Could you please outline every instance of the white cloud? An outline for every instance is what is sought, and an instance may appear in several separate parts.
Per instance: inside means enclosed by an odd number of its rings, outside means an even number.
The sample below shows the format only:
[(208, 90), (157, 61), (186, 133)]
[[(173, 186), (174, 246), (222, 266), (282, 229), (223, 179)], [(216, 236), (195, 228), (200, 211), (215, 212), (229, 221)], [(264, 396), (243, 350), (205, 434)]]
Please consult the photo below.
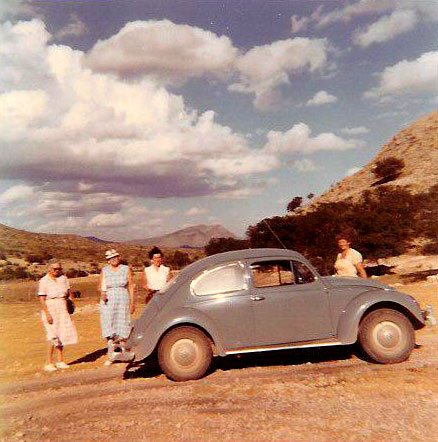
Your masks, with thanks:
[(312, 160), (305, 158), (304, 159), (298, 160), (293, 161), (292, 166), (294, 168), (300, 172), (303, 173), (312, 172), (317, 170), (320, 169)]
[(367, 47), (376, 43), (381, 43), (393, 39), (397, 36), (413, 29), (416, 25), (418, 21), (416, 13), (411, 10), (397, 10), (390, 15), (381, 17), (379, 20), (369, 25), (364, 30), (360, 29), (357, 31), (353, 37), (353, 42), (357, 45), (364, 47)]
[(206, 208), (192, 207), (186, 211), (185, 214), (187, 216), (193, 217), (207, 214), (208, 212), (208, 210)]
[(120, 213), (115, 213), (113, 214), (99, 214), (95, 216), (88, 222), (88, 226), (93, 227), (106, 227), (104, 228), (122, 227), (127, 226), (128, 223), (126, 218)]
[(61, 39), (67, 37), (77, 37), (86, 34), (88, 30), (84, 22), (75, 14), (70, 14), (70, 21), (63, 27), (57, 31), (56, 35), (55, 35), (57, 39)]
[(363, 126), (357, 126), (359, 127), (354, 127), (348, 128), (348, 127), (341, 129), (341, 132), (347, 135), (351, 135), (353, 136), (358, 135), (362, 135), (368, 133), (369, 133), (369, 129)]
[(12, 1), (8, 0), (0, 1), (0, 20), (5, 21), (8, 19), (12, 19), (16, 17), (28, 17), (34, 15), (34, 7), (30, 3), (30, 1), (26, 0), (14, 0)]
[(307, 101), (306, 106), (321, 106), (321, 105), (334, 103), (338, 101), (338, 98), (335, 96), (330, 94), (323, 90), (322, 90), (318, 92), (312, 97), (312, 98)]
[(327, 54), (329, 47), (326, 39), (298, 38), (277, 41), (268, 45), (254, 47), (238, 59), (237, 66), (240, 76), (239, 81), (229, 86), (229, 90), (255, 96), (254, 103), (258, 109), (268, 109), (278, 103), (280, 97), (278, 88), (283, 84), (288, 84), (293, 75), (303, 72), (313, 72), (323, 70), (327, 65)]
[(291, 31), (293, 34), (301, 32), (307, 30), (310, 22), (310, 18), (308, 17), (300, 17), (294, 14), (291, 18)]
[(267, 136), (268, 140), (264, 149), (268, 152), (273, 152), (285, 154), (298, 153), (309, 154), (318, 151), (331, 151), (352, 149), (360, 146), (362, 144), (357, 140), (348, 140), (331, 133), (322, 133), (312, 138), (310, 127), (304, 123), (298, 123), (286, 132), (270, 131)]
[(392, 66), (387, 67), (378, 75), (379, 83), (377, 87), (371, 89), (364, 94), (364, 97), (370, 99), (383, 99), (389, 96), (432, 94), (437, 94), (437, 81), (438, 51), (425, 53), (415, 60), (412, 61), (404, 60)]
[(34, 195), (34, 191), (33, 187), (26, 185), (21, 184), (17, 185), (11, 187), (5, 191), (0, 195), (0, 203), (11, 203), (22, 200), (26, 200)]
[[(172, 94), (151, 79), (143, 79), (136, 82), (125, 81), (108, 74), (97, 74), (83, 66), (84, 54), (68, 47), (48, 44), (50, 37), (41, 21), (32, 19), (32, 22), (0, 25), (0, 36), (4, 37), (5, 51), (0, 54), (0, 65), (10, 68), (8, 80), (3, 82), (6, 89), (0, 98), (0, 149), (7, 153), (2, 159), (0, 170), (4, 178), (21, 179), (33, 182), (50, 181), (55, 189), (62, 189), (65, 183), (76, 183), (68, 192), (114, 193), (147, 197), (212, 195), (240, 188), (240, 180), (228, 181), (229, 176), (241, 177), (268, 172), (280, 164), (274, 155), (252, 150), (244, 135), (233, 132), (229, 127), (218, 124), (212, 111), (201, 113), (187, 109), (182, 97)], [(32, 66), (32, 75), (27, 76), (28, 66)]]
[(238, 51), (232, 44), (231, 40), (225, 36), (219, 36), (209, 31), (187, 25), (176, 24), (168, 20), (159, 21), (139, 21), (127, 23), (116, 35), (96, 43), (89, 53), (86, 59), (88, 65), (97, 72), (114, 73), (122, 77), (139, 77), (148, 76), (156, 81), (172, 83), (181, 83), (191, 78), (209, 75), (222, 78), (232, 70)]

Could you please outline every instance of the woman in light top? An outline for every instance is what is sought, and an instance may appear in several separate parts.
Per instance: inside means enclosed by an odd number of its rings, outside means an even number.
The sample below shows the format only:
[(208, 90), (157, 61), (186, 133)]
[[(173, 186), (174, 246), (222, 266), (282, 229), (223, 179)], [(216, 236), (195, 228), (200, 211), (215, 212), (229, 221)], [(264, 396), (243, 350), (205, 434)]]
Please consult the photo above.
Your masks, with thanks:
[(163, 288), (170, 279), (170, 269), (162, 264), (163, 260), (163, 255), (160, 249), (154, 246), (149, 252), (149, 257), (151, 261), (151, 265), (144, 268), (144, 272), (141, 273), (140, 278), (142, 288), (147, 291), (145, 302), (147, 304), (155, 293)]
[[(72, 298), (70, 291), (70, 286), (67, 277), (62, 274), (62, 267), (60, 262), (54, 259), (49, 262), (47, 274), (39, 281), (38, 291), (38, 295), (42, 308), (41, 317), (49, 344), (47, 364), (44, 366), (44, 370), (50, 372), (60, 369), (70, 368), (63, 360), (63, 349), (64, 345), (76, 344), (78, 340), (76, 328), (67, 310), (66, 301), (68, 297)], [(54, 365), (54, 354), (56, 348), (58, 362)]]
[[(100, 309), (100, 315), (102, 332), (102, 336), (108, 340), (108, 357), (111, 358), (114, 347), (115, 343), (120, 344), (123, 349), (131, 330), (131, 322), (130, 315), (135, 312), (134, 286), (132, 270), (126, 265), (121, 264), (119, 253), (116, 250), (112, 249), (105, 252), (105, 258), (109, 264), (102, 269), (98, 288), (101, 292)], [(105, 364), (110, 364), (112, 359), (109, 359)]]
[(340, 253), (338, 253), (336, 261), (334, 265), (336, 272), (336, 276), (356, 277), (367, 278), (367, 275), (363, 265), (363, 261), (362, 256), (359, 252), (354, 249), (350, 247), (350, 238), (346, 235), (339, 235), (336, 237), (339, 250), (340, 248)]

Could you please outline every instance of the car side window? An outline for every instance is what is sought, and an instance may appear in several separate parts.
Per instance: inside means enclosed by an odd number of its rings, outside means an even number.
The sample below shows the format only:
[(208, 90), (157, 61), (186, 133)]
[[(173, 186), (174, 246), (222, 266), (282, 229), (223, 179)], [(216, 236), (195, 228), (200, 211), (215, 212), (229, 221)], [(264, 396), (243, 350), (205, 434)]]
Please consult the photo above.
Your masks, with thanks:
[(243, 290), (247, 289), (247, 286), (244, 273), (244, 264), (240, 262), (235, 262), (215, 267), (204, 272), (191, 283), (191, 289), (196, 295), (201, 296), (220, 294)]
[(254, 286), (258, 288), (263, 287), (273, 287), (277, 286), (290, 285), (295, 283), (295, 280), (290, 261), (288, 260), (273, 260), (269, 261), (261, 261), (252, 263), (250, 267)]
[(312, 271), (304, 264), (298, 261), (293, 261), (293, 267), (297, 284), (305, 284), (314, 282), (316, 278)]

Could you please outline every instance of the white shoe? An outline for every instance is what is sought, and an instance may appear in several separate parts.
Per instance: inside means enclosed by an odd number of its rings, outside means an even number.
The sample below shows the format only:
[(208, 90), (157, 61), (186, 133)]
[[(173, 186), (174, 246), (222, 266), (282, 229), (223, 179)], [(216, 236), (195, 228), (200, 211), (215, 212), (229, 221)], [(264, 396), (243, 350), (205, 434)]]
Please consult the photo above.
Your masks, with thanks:
[(46, 364), (44, 367), (44, 371), (49, 372), (53, 372), (57, 370), (56, 366), (53, 364)]
[(56, 368), (63, 369), (68, 369), (69, 367), (70, 366), (65, 363), (66, 362), (60, 361), (62, 362), (57, 362), (56, 364)]

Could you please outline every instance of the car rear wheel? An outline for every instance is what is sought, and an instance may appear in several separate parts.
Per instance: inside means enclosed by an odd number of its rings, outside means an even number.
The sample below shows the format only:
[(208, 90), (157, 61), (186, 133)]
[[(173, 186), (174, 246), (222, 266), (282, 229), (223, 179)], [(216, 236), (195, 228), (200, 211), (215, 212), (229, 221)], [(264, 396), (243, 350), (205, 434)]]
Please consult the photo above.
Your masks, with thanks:
[(368, 314), (361, 322), (359, 332), (359, 342), (363, 350), (370, 358), (379, 363), (388, 364), (401, 362), (407, 359), (411, 353), (415, 345), (415, 338), (414, 329), (409, 319), (403, 314), (397, 311), (390, 309), (379, 309)]
[(206, 335), (201, 331), (193, 327), (183, 326), (174, 329), (167, 333), (160, 342), (158, 350), (158, 360), (160, 367), (169, 379), (176, 381), (182, 381), (198, 379), (204, 376), (210, 366), (212, 359), (212, 350), (210, 342)]

